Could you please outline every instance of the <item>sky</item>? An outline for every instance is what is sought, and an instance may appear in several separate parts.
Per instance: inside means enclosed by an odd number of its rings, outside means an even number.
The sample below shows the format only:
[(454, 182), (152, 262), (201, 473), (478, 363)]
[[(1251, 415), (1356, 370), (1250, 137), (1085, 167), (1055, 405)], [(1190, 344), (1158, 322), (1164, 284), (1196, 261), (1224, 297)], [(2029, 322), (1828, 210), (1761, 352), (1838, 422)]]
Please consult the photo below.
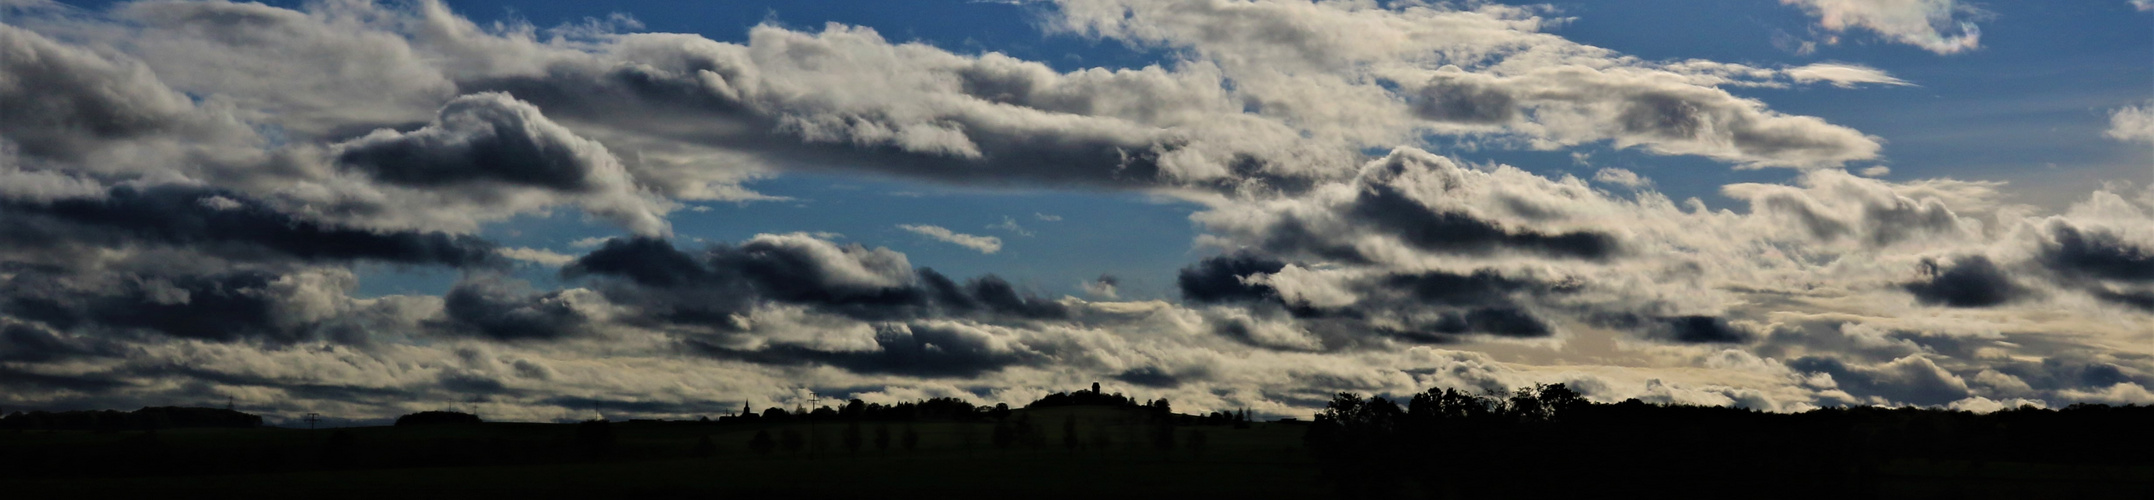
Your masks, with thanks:
[(2154, 402), (2154, 3), (2137, 0), (2058, 2), (1867, 0), (1596, 2), (1011, 1), (577, 2), (490, 1), (98, 2), (2, 1), (0, 52), (0, 411), (223, 404), (285, 420), (313, 412), (361, 422), (450, 407), (498, 420), (690, 418), (836, 397), (886, 403), (939, 396), (1018, 404), (1092, 383), (1189, 412), (1246, 408), (1270, 417), (1305, 416), (1339, 391), (1400, 397), (1433, 387), (1485, 390), (1563, 382), (1594, 400), (1723, 405), (1786, 413), (1848, 404), (1968, 409)]

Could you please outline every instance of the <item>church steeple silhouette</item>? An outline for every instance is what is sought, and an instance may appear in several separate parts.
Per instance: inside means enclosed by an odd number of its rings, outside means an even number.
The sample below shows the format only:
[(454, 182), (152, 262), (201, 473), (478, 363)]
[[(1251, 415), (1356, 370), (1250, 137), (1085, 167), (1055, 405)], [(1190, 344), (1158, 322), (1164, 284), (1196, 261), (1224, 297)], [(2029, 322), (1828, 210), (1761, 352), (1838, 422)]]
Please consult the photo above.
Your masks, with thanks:
[(743, 408), (739, 416), (745, 416), (750, 414), (751, 412), (748, 400), (744, 400)]

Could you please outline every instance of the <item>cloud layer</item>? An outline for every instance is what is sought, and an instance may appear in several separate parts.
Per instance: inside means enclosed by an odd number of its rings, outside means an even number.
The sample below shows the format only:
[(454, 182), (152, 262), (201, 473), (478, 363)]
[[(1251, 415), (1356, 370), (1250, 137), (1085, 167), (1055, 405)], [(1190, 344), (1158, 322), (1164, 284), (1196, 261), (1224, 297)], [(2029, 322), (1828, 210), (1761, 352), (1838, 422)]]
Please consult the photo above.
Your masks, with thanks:
[[(322, 2), (301, 10), (220, 2), (134, 2), (101, 12), (16, 7), (0, 35), (0, 375), (10, 407), (122, 407), (235, 398), (251, 411), (383, 416), (481, 397), (498, 419), (575, 419), (592, 401), (650, 416), (689, 416), (838, 392), (878, 402), (941, 396), (1017, 402), (1099, 380), (1196, 410), (1248, 407), (1272, 416), (1299, 415), (1341, 390), (1382, 394), (1565, 381), (1595, 399), (1734, 405), (1780, 412), (1847, 403), (1996, 408), (2004, 403), (2153, 402), (2154, 194), (2113, 185), (2056, 214), (2004, 203), (2001, 183), (1933, 179), (1896, 182), (1852, 176), (1839, 167), (1880, 157), (1880, 140), (1826, 119), (1784, 113), (1731, 88), (1908, 84), (1880, 70), (1846, 62), (1768, 68), (1710, 61), (1648, 61), (1549, 35), (1553, 12), (1531, 7), (1065, 0), (1044, 11), (1052, 31), (1169, 53), (1171, 65), (1065, 71), (998, 53), (961, 53), (838, 24), (811, 31), (757, 25), (738, 43), (596, 25), (570, 30), (472, 23), (437, 3)], [(1140, 191), (1195, 202), (1199, 240), (1168, 301), (1121, 301), (1115, 275), (1082, 284), (1088, 298), (1050, 296), (992, 274), (951, 278), (892, 250), (810, 233), (763, 234), (725, 243), (676, 238), (666, 216), (687, 200), (767, 201), (743, 181), (801, 171), (865, 172), (927, 182)], [(1588, 180), (1454, 160), (1433, 144), (1453, 140), (1539, 151), (1596, 144), (1746, 167), (1790, 167), (1791, 182), (1723, 185), (1736, 210), (1669, 198), (1638, 172), (1607, 167)], [(1976, 47), (1968, 10), (1950, 2), (1792, 2), (1818, 15), (1830, 31), (1860, 27), (1941, 53)], [(507, 247), (479, 235), (505, 219), (572, 209), (624, 233), (570, 249)], [(355, 297), (360, 265), (440, 270), (459, 277), (446, 293)], [(899, 228), (987, 254), (1003, 240), (924, 224)], [(536, 286), (508, 276), (516, 261), (558, 268), (557, 285)], [(2115, 112), (2111, 138), (2143, 140), (2144, 108)], [(1031, 235), (1012, 218), (993, 228)]]
[(1984, 15), (1983, 11), (1953, 0), (1782, 0), (1782, 4), (1798, 6), (1819, 19), (1820, 28), (1836, 33), (1858, 28), (1870, 31), (1895, 42), (1911, 45), (1938, 54), (1952, 54), (1980, 48), (1981, 31), (1973, 21)]

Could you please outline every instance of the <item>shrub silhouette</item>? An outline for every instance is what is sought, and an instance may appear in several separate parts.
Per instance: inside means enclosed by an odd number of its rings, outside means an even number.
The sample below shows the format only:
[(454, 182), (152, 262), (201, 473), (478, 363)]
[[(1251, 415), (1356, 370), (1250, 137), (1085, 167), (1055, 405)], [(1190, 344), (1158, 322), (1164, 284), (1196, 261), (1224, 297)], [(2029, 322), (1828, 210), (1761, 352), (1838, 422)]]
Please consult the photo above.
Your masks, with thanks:
[(891, 443), (891, 435), (888, 425), (878, 426), (873, 439), (874, 446), (878, 452), (887, 452)]
[(782, 447), (789, 453), (798, 453), (803, 449), (806, 443), (804, 437), (798, 430), (792, 429), (785, 429), (781, 431), (779, 440)]
[(332, 433), (320, 451), (319, 461), (323, 466), (331, 468), (341, 468), (351, 466), (355, 460), (356, 450), (355, 437), (349, 432), (341, 429)]
[(919, 435), (912, 427), (908, 426), (903, 431), (900, 441), (901, 448), (909, 452), (916, 450), (919, 444)]

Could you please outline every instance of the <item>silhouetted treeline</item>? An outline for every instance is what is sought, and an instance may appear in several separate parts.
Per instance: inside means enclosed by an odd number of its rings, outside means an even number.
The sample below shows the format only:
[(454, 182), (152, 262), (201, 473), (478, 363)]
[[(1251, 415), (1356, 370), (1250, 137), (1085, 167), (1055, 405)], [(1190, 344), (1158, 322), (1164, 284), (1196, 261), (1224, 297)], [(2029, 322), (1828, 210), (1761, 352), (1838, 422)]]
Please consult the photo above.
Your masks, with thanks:
[(1305, 441), (1329, 482), (1346, 498), (1396, 497), (1405, 494), (1435, 498), (1514, 498), (1729, 495), (1739, 497), (1872, 497), (1893, 463), (1954, 464), (1965, 474), (1983, 475), (1984, 467), (2010, 468), (2018, 464), (2114, 465), (2154, 463), (2154, 407), (2081, 405), (2055, 410), (2027, 407), (1984, 414), (1934, 409), (1857, 407), (1819, 409), (1797, 414), (1766, 413), (1736, 408), (1646, 404), (1635, 399), (1615, 404), (1593, 404), (1561, 384), (1523, 388), (1511, 393), (1474, 394), (1435, 388), (1409, 398), (1403, 407), (1388, 399), (1340, 393), (1307, 428)]
[(124, 412), (113, 410), (48, 412), (42, 411), (16, 412), (0, 418), (0, 429), (15, 430), (85, 430), (108, 431), (170, 429), (185, 428), (245, 428), (261, 426), (264, 420), (259, 416), (226, 409), (179, 407), (146, 407), (132, 412)]
[(395, 420), (394, 425), (399, 426), (456, 424), (477, 424), (482, 423), (481, 419), (475, 415), (452, 411), (424, 411), (400, 416)]

